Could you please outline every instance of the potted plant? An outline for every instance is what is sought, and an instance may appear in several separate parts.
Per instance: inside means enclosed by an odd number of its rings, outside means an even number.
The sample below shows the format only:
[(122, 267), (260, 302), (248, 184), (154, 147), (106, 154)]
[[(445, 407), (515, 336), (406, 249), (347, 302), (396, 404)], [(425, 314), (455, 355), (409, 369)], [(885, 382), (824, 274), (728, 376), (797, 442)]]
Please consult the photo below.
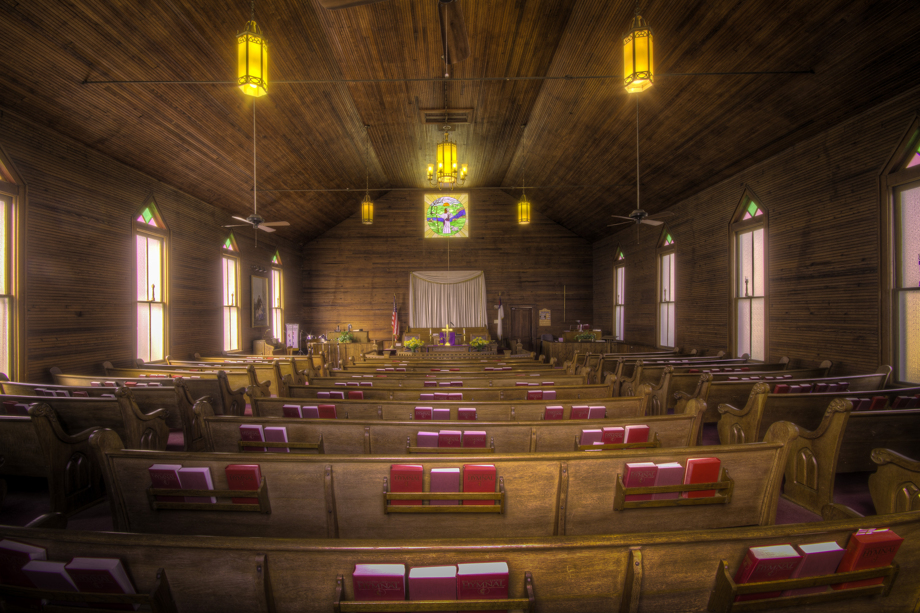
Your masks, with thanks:
[(404, 342), (404, 347), (411, 352), (417, 352), (425, 343), (421, 339), (417, 338), (411, 338)]
[(352, 343), (354, 339), (352, 332), (346, 331), (340, 334), (337, 339), (339, 343)]
[(596, 340), (596, 334), (593, 332), (587, 331), (577, 334), (575, 337), (575, 341), (578, 342), (588, 341), (588, 342)]
[(470, 345), (474, 351), (480, 352), (484, 351), (486, 347), (491, 343), (484, 338), (480, 337), (475, 337), (470, 343)]

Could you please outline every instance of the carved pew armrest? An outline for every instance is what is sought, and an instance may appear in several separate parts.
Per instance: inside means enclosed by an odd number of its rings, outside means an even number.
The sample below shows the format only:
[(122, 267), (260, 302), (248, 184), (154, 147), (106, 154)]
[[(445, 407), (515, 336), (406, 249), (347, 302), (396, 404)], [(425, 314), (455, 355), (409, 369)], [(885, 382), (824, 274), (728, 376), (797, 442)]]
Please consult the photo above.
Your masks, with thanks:
[(865, 517), (848, 506), (838, 503), (830, 503), (825, 505), (824, 505), (821, 511), (822, 519), (825, 521), (829, 521), (843, 519), (861, 518)]
[(720, 404), (716, 407), (719, 413), (724, 414), (740, 417), (745, 415), (749, 412), (751, 407), (749, 405), (739, 409), (729, 404)]

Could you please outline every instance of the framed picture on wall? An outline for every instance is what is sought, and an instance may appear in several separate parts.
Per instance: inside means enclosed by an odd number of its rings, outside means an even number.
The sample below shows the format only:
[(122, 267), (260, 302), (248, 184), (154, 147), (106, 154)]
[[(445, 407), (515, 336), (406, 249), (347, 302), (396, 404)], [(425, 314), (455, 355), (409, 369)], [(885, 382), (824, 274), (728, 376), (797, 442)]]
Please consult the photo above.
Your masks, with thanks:
[(269, 297), (268, 286), (268, 277), (253, 275), (251, 277), (251, 311), (252, 327), (269, 327), (268, 314), (268, 301)]

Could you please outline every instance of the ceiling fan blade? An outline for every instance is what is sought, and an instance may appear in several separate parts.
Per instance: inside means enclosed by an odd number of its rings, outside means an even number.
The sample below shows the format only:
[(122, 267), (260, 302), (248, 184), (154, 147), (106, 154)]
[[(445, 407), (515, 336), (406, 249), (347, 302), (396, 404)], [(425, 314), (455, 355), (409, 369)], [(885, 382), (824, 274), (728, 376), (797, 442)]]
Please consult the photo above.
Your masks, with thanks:
[(451, 65), (464, 60), (470, 56), (470, 47), (468, 34), (459, 0), (439, 0), (439, 11), (442, 40), (447, 52), (446, 62)]
[(611, 217), (616, 218), (622, 219), (634, 222), (636, 221), (633, 218), (615, 215), (611, 215)]
[(640, 223), (642, 224), (654, 226), (658, 226), (663, 225), (664, 222), (647, 218), (643, 219)]
[(239, 217), (237, 216), (232, 216), (233, 220), (234, 219), (248, 223), (250, 223), (248, 219)]
[(275, 232), (274, 228), (268, 227), (266, 227), (266, 224), (260, 224), (257, 228), (261, 230), (270, 233)]
[(383, 0), (318, 0), (318, 3), (324, 8), (328, 10), (333, 10), (371, 4), (382, 1)]
[(608, 224), (607, 227), (613, 227), (617, 226), (626, 225), (631, 222), (617, 222), (619, 223), (612, 224)]
[(278, 221), (276, 222), (264, 222), (259, 226), (281, 227), (290, 226), (290, 223), (286, 221)]
[(224, 225), (221, 227), (227, 228), (242, 227), (246, 227), (252, 225), (250, 224), (238, 224), (234, 225)]

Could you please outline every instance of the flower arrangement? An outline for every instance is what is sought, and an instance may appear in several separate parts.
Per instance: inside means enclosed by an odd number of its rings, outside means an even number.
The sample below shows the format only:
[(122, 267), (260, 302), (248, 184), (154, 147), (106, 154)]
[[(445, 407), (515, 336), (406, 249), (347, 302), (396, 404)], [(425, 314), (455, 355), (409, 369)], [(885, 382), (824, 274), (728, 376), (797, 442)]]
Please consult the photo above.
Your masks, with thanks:
[(575, 338), (576, 341), (592, 341), (596, 340), (596, 334), (593, 332), (583, 332), (576, 335)]
[(349, 343), (353, 342), (354, 338), (351, 332), (345, 331), (340, 334), (337, 339), (339, 343)]
[(425, 345), (424, 341), (418, 338), (410, 338), (404, 342), (403, 346), (407, 349), (412, 352), (417, 352), (421, 347)]
[(470, 343), (471, 347), (476, 351), (480, 352), (484, 350), (491, 342), (481, 337), (475, 337)]

